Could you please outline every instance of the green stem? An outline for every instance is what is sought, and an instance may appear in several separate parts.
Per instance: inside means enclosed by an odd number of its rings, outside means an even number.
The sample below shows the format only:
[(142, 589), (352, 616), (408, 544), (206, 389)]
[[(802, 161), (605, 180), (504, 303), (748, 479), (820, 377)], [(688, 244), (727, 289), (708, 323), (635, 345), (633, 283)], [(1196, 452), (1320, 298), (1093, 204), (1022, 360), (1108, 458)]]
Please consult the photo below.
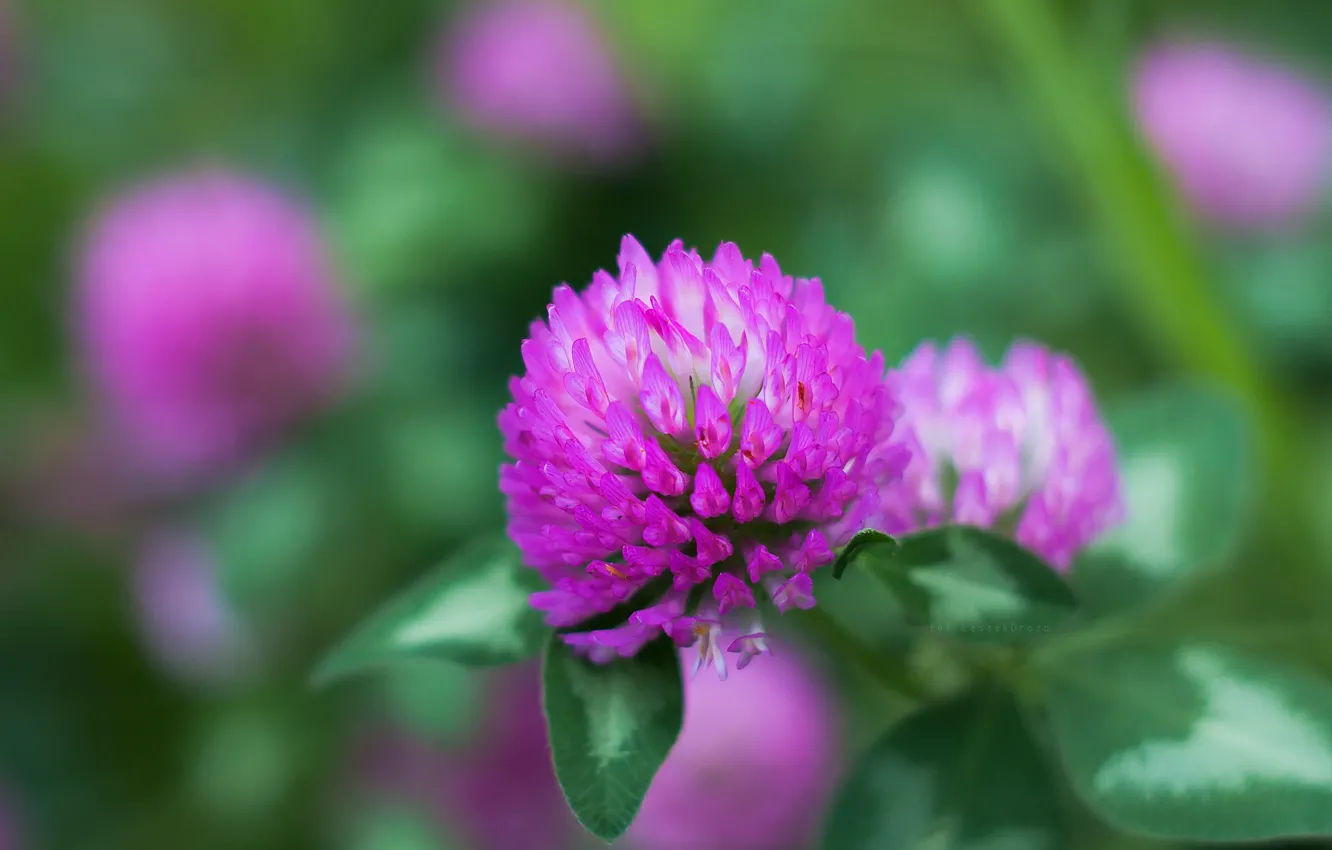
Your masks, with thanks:
[(839, 623), (822, 608), (817, 606), (801, 613), (800, 618), (810, 630), (826, 643), (839, 655), (853, 661), (867, 674), (896, 695), (913, 702), (927, 697), (926, 690), (919, 684), (904, 660), (882, 653), (876, 652)]
[[(1046, 121), (1087, 194), (1087, 202), (1100, 223), (1107, 246), (1120, 258), (1126, 274), (1119, 276), (1131, 307), (1178, 361), (1228, 387), (1257, 417), (1269, 492), (1280, 497), (1302, 492), (1301, 431), (1298, 415), (1263, 375), (1242, 336), (1213, 297), (1202, 263), (1171, 200), (1124, 117), (1084, 65), (1047, 0), (976, 0), (996, 43), (1002, 47)], [(1294, 521), (1298, 532), (1304, 528), (1286, 512), (1274, 509), (1270, 518), (1281, 527)]]

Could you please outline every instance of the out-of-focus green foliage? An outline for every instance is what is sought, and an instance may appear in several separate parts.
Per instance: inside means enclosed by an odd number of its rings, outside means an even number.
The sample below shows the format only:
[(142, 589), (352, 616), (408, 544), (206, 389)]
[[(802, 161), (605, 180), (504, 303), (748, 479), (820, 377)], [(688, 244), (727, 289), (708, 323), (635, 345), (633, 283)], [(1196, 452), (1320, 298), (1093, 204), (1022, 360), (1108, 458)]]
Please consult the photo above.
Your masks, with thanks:
[(1186, 579), (1192, 572), (1225, 565), (1246, 531), (1245, 522), (1252, 502), (1253, 452), (1247, 430), (1234, 404), (1223, 395), (1188, 385), (1156, 389), (1110, 411), (1110, 424), (1115, 433), (1126, 494), (1126, 522), (1080, 556), (1075, 568), (1077, 586), (1100, 607), (1124, 608), (1149, 601)]
[[(825, 282), (831, 302), (856, 316), (859, 342), (895, 361), (922, 339), (969, 333), (994, 357), (1016, 336), (1035, 336), (1078, 357), (1108, 411), (1173, 383), (1213, 339), (1166, 339), (1126, 282), (1135, 269), (1086, 202), (1090, 179), (1032, 103), (979, 2), (880, 0), (591, 2), (645, 117), (647, 144), (639, 159), (607, 170), (568, 166), (473, 132), (436, 97), (431, 77), (438, 36), (459, 5), (449, 0), (402, 0), (369, 8), (353, 0), (19, 0), (12, 10), (23, 61), (0, 116), (0, 798), (43, 850), (467, 849), (462, 831), (428, 804), (366, 792), (357, 776), (365, 740), (386, 727), (439, 743), (470, 739), (487, 719), (481, 679), (449, 667), (313, 693), (305, 685), (317, 659), (387, 598), (478, 535), (496, 535), (505, 523), (495, 470), (503, 457), (494, 418), (521, 363), (518, 345), (560, 281), (582, 287), (596, 268), (613, 266), (620, 234), (633, 231), (654, 253), (676, 236), (706, 252), (724, 238)], [(101, 200), (142, 178), (205, 162), (262, 173), (312, 201), (361, 325), (359, 376), (341, 407), (293, 432), (272, 454), (189, 497), (160, 495), (54, 458), (53, 434), (92, 432), (99, 421), (72, 338), (69, 311), (81, 231)], [(1179, 487), (1188, 513), (1160, 513), (1078, 569), (1077, 587), (1116, 614), (1126, 600), (1146, 604), (1150, 628), (1280, 655), (1332, 676), (1332, 633), (1324, 611), (1332, 568), (1332, 416), (1325, 387), (1332, 376), (1332, 265), (1326, 209), (1304, 226), (1265, 240), (1178, 226), (1199, 260), (1199, 287), (1235, 330), (1235, 345), (1259, 392), (1237, 400), (1258, 433), (1298, 458), (1297, 478), (1274, 481), (1269, 463), (1248, 464), (1226, 427), (1174, 455), (1179, 432), (1153, 431), (1151, 410), (1116, 414), (1134, 502)], [(1043, 4), (1071, 41), (1067, 49), (1117, 113), (1132, 55), (1156, 37), (1197, 28), (1261, 45), (1321, 76), (1329, 71), (1332, 6), (1291, 0), (1272, 3), (1055, 0)], [(173, 679), (153, 657), (134, 603), (133, 572), (145, 539), (180, 528), (206, 540), (229, 605), (256, 646), (256, 663), (234, 680), (206, 685)], [(1171, 708), (1190, 699), (1164, 658), (1137, 647), (1052, 660), (1050, 710), (1076, 789), (1060, 789), (1073, 812), (1107, 764), (1138, 765), (1119, 748), (1124, 724), (1173, 735)], [(920, 739), (890, 731), (862, 767), (881, 788), (963, 794), (948, 776), (915, 776), (903, 762), (920, 748), (955, 749), (919, 716)], [(893, 642), (893, 600), (853, 567), (846, 578), (864, 593), (818, 592), (873, 647)], [(867, 746), (893, 712), (838, 658), (827, 659), (850, 706), (846, 740)], [(951, 818), (953, 799), (941, 793), (919, 807), (834, 827), (904, 841), (938, 834), (907, 816)], [(1112, 705), (1058, 674), (1124, 663), (1143, 681), (1140, 706)], [(1277, 665), (1252, 665), (1235, 661), (1322, 726), (1332, 707)], [(1137, 581), (1154, 543), (1186, 550), (1202, 572), (1180, 586)], [(1181, 760), (1260, 781), (1267, 744), (1178, 755)], [(1067, 847), (1152, 847), (1090, 819)], [(1119, 828), (1168, 831), (1134, 799), (1112, 797)], [(609, 836), (632, 815), (600, 801), (579, 811)], [(599, 733), (567, 691), (565, 734), (581, 739)], [(1014, 788), (1014, 828), (1045, 833), (1034, 806)], [(1258, 820), (1298, 790), (1271, 779)], [(1223, 680), (1202, 656), (1197, 688)], [(1223, 818), (1212, 824), (1217, 839), (1246, 837)], [(556, 744), (562, 771), (585, 769)], [(611, 765), (637, 784), (643, 765)], [(1151, 579), (1178, 566), (1167, 552)], [(1160, 403), (1204, 409), (1173, 393)], [(80, 511), (50, 493), (80, 495)]]
[(833, 809), (826, 838), (827, 846), (850, 850), (927, 844), (959, 850), (978, 847), (1008, 846), (1047, 850), (1064, 846), (1064, 829), (1060, 822), (1056, 792), (1040, 753), (1015, 705), (1006, 695), (983, 688), (963, 697), (934, 706), (894, 726), (867, 750)]

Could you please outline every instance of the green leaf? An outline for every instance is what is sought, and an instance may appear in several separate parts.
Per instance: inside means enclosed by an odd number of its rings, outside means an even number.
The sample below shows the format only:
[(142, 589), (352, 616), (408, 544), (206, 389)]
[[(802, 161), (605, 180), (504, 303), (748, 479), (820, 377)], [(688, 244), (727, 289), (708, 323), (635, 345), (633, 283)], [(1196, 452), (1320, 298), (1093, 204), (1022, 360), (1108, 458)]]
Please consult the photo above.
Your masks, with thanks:
[(655, 775), (676, 741), (682, 726), (684, 705), (683, 682), (676, 647), (663, 636), (632, 657), (600, 666), (578, 656), (558, 636), (550, 636), (543, 671), (543, 698), (556, 775), (572, 810), (587, 830), (608, 842), (623, 834), (635, 817)]
[(1035, 668), (1044, 681), (1048, 714), (1063, 762), (1076, 790), (1096, 812), (1117, 828), (1168, 838), (1207, 841), (1254, 841), (1283, 837), (1332, 834), (1332, 685), (1304, 670), (1214, 643), (1100, 644), (1037, 655)]
[(356, 672), (408, 658), (427, 657), (468, 665), (485, 666), (508, 664), (536, 654), (547, 631), (540, 614), (528, 604), (529, 595), (545, 586), (535, 571), (522, 566), (520, 553), (508, 539), (482, 542), (467, 548), (414, 587), (388, 603), (324, 660), (313, 677), (320, 685)]
[(840, 578), (847, 566), (860, 557), (872, 553), (882, 557), (891, 557), (899, 548), (898, 540), (883, 532), (872, 529), (863, 529), (855, 534), (838, 556), (832, 567), (832, 578)]
[(891, 589), (902, 605), (908, 622), (950, 636), (977, 642), (1009, 642), (1041, 639), (1070, 618), (1078, 606), (1072, 592), (1047, 564), (1018, 544), (990, 532), (966, 526), (944, 526), (901, 538), (898, 553), (891, 561), (872, 564), (871, 571)]
[(1195, 571), (1223, 563), (1233, 552), (1244, 529), (1244, 515), (1249, 504), (1253, 478), (1248, 433), (1239, 410), (1226, 398), (1198, 387), (1187, 386), (1152, 392), (1111, 413), (1109, 420), (1115, 436), (1127, 505), (1127, 520), (1081, 557), (1074, 572), (1078, 586), (1095, 610), (1122, 610), (1158, 594), (1163, 587)]
[(1062, 847), (1057, 798), (1051, 775), (1010, 696), (996, 690), (985, 690), (929, 707), (891, 728), (871, 746), (837, 796), (826, 827), (824, 850), (881, 850), (885, 848), (928, 848), (932, 850), (1052, 850)]

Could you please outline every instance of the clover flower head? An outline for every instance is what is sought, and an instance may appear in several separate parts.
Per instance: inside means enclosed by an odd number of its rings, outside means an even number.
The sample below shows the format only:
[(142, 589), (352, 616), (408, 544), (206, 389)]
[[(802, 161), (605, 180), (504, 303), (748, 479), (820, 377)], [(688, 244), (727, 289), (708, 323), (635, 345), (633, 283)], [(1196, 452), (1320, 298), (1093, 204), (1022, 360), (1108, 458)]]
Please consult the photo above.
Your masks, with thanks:
[(902, 480), (882, 491), (882, 514), (873, 524), (890, 533), (905, 533), (948, 522), (1000, 528), (1059, 568), (1066, 567), (1076, 553), (1123, 519), (1124, 507), (1113, 442), (1097, 410), (1088, 382), (1072, 360), (1031, 342), (1014, 343), (998, 369), (986, 365), (972, 342), (959, 338), (940, 351), (932, 342), (919, 346), (888, 378), (904, 408), (898, 428), (912, 449), (912, 460)]
[(499, 417), (510, 462), (501, 468), (501, 488), (508, 500), (510, 536), (552, 586), (531, 599), (553, 627), (570, 627), (634, 599), (636, 607), (619, 626), (562, 635), (565, 641), (597, 662), (631, 655), (664, 632), (682, 646), (697, 646), (703, 663), (724, 675), (729, 654), (748, 660), (766, 649), (760, 628), (751, 623), (744, 640), (728, 640), (731, 620), (756, 607), (757, 594), (766, 593), (781, 611), (814, 605), (810, 573), (834, 560), (833, 552), (878, 512), (880, 489), (901, 475), (910, 453), (893, 440), (896, 407), (879, 353), (867, 354), (856, 343), (851, 318), (827, 305), (820, 282), (784, 275), (771, 255), (751, 263), (734, 244), (722, 244), (709, 262), (676, 241), (656, 263), (631, 236), (622, 241), (618, 276), (599, 271), (581, 295), (565, 285), (555, 290), (546, 321), (535, 322), (522, 349), (527, 374), (510, 382), (513, 399)]

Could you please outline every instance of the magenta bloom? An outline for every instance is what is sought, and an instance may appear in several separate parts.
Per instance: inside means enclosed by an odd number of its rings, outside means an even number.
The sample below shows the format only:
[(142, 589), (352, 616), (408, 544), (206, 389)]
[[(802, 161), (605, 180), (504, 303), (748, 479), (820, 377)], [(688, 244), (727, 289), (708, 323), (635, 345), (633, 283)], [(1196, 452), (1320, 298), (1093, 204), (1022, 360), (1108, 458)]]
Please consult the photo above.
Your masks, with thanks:
[(903, 481), (883, 492), (883, 517), (874, 524), (893, 534), (949, 522), (1013, 529), (1016, 540), (1061, 568), (1068, 565), (1075, 554), (1122, 519), (1124, 509), (1113, 441), (1098, 413), (1087, 381), (1072, 360), (1032, 343), (1013, 344), (999, 369), (986, 366), (969, 340), (957, 339), (941, 352), (931, 343), (923, 344), (888, 377), (904, 407), (900, 426), (914, 453)]
[(1248, 57), (1226, 46), (1214, 44), (1181, 44), (1158, 47), (1143, 56), (1135, 72), (1133, 95), (1137, 119), (1146, 138), (1175, 179), (1182, 194), (1201, 217), (1237, 228), (1262, 228), (1284, 225), (1306, 213), (1320, 196), (1328, 156), (1332, 119), (1326, 100), (1317, 88), (1288, 70)]
[(838, 774), (837, 710), (823, 686), (809, 670), (783, 652), (723, 686), (709, 676), (687, 683), (684, 731), (658, 773), (627, 836), (629, 845), (637, 850), (773, 850), (808, 846), (822, 819)]
[(229, 682), (242, 673), (252, 659), (252, 648), (237, 617), (222, 595), (215, 576), (212, 558), (201, 542), (190, 536), (163, 536), (151, 542), (143, 553), (135, 575), (135, 585), (139, 622), (149, 650), (166, 670), (181, 680), (205, 684)]
[(267, 186), (236, 174), (195, 173), (150, 184), (116, 200), (95, 222), (82, 258), (77, 322), (88, 370), (122, 430), (142, 455), (169, 472), (199, 472), (243, 456), (310, 409), (327, 401), (343, 382), (347, 370), (351, 327), (311, 219), (303, 208)]
[(504, 0), (477, 4), (454, 28), (438, 59), (438, 71), (448, 99), (467, 121), (480, 129), (559, 152), (599, 160), (614, 159), (630, 151), (637, 135), (634, 107), (619, 72), (598, 30), (586, 11), (575, 3), (558, 0)]
[[(683, 646), (699, 645), (698, 664), (712, 664), (725, 676), (725, 651), (744, 653), (723, 640), (722, 617), (740, 618), (766, 592), (782, 610), (813, 605), (810, 571), (833, 561), (833, 551), (876, 514), (879, 488), (899, 476), (908, 459), (906, 449), (891, 443), (895, 410), (879, 353), (868, 356), (855, 342), (852, 319), (827, 305), (819, 280), (792, 279), (766, 254), (755, 268), (732, 243), (722, 244), (710, 263), (674, 242), (657, 264), (632, 237), (623, 239), (618, 278), (599, 271), (581, 296), (565, 285), (556, 289), (547, 322), (535, 322), (522, 348), (527, 374), (510, 382), (514, 400), (498, 419), (514, 462), (501, 468), (501, 488), (508, 498), (510, 536), (553, 587), (531, 599), (553, 627), (571, 626), (620, 604), (648, 585), (670, 587), (620, 627), (564, 636), (565, 641), (599, 662), (633, 654), (664, 630)], [(703, 595), (698, 610), (687, 610), (687, 599), (695, 588)]]

